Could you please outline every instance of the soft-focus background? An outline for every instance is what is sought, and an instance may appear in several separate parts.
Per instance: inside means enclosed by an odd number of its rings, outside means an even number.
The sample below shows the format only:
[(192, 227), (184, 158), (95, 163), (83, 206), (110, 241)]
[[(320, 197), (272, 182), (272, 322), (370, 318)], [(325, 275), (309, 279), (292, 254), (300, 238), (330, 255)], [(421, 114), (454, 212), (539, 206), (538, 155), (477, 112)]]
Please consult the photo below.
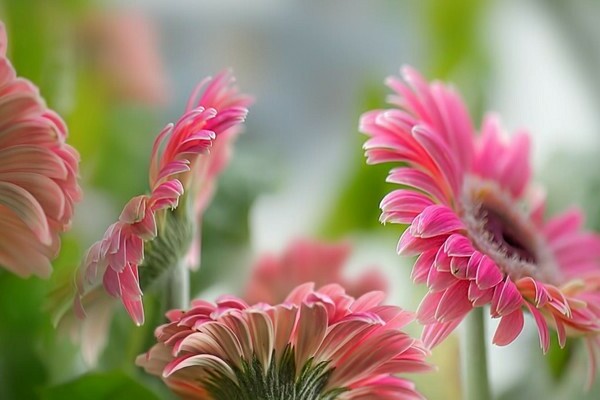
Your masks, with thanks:
[[(147, 190), (147, 166), (152, 140), (166, 123), (177, 118), (197, 81), (226, 67), (234, 68), (240, 87), (258, 99), (249, 114), (246, 131), (236, 146), (234, 159), (219, 183), (219, 191), (203, 222), (202, 269), (193, 275), (194, 294), (210, 299), (224, 293), (239, 293), (251, 264), (261, 252), (282, 250), (293, 238), (311, 236), (327, 239), (349, 239), (355, 247), (348, 274), (358, 273), (361, 265), (380, 265), (392, 284), (388, 301), (415, 310), (423, 290), (409, 282), (410, 262), (395, 255), (395, 243), (401, 230), (395, 226), (379, 226), (379, 201), (390, 188), (383, 183), (388, 167), (365, 167), (357, 125), (360, 112), (383, 106), (387, 91), (382, 80), (408, 62), (429, 77), (450, 80), (462, 91), (476, 122), (488, 108), (501, 114), (507, 130), (527, 127), (535, 139), (533, 157), (537, 180), (548, 187), (551, 211), (577, 204), (589, 214), (589, 227), (600, 228), (600, 112), (600, 1), (518, 0), (329, 1), (324, 2), (261, 0), (248, 1), (154, 0), (121, 1), (79, 0), (1, 0), (0, 19), (7, 24), (10, 56), (19, 74), (36, 82), (49, 105), (64, 116), (70, 129), (70, 142), (81, 152), (81, 176), (85, 194), (50, 281), (33, 278), (23, 281), (0, 269), (0, 399), (129, 398), (170, 398), (160, 382), (142, 374), (132, 359), (151, 344), (153, 325), (135, 329), (122, 311), (112, 324), (109, 347), (93, 370), (83, 362), (75, 344), (52, 326), (53, 297), (70, 278), (85, 248), (99, 238), (129, 198)], [(578, 343), (542, 356), (533, 328), (507, 348), (489, 347), (493, 390), (497, 398), (598, 399), (599, 387), (586, 394), (582, 390), (587, 365), (585, 355)], [(437, 372), (415, 378), (421, 391), (431, 399), (460, 399), (457, 338), (452, 338), (435, 350), (431, 360), (440, 366)]]

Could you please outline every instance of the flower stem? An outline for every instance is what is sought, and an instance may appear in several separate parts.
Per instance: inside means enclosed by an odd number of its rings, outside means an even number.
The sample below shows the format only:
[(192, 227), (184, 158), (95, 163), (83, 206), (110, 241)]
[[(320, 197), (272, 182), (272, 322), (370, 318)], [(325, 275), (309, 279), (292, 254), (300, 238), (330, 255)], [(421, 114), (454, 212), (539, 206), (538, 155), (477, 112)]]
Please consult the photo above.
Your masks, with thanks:
[(187, 267), (183, 262), (179, 261), (174, 267), (171, 272), (171, 276), (169, 277), (168, 300), (168, 309), (185, 309), (189, 308), (190, 293), (190, 282), (189, 271)]
[(466, 319), (466, 330), (461, 348), (462, 356), (462, 363), (464, 399), (469, 400), (491, 400), (491, 394), (488, 377), (487, 366), (484, 311), (483, 307), (477, 307), (470, 312)]

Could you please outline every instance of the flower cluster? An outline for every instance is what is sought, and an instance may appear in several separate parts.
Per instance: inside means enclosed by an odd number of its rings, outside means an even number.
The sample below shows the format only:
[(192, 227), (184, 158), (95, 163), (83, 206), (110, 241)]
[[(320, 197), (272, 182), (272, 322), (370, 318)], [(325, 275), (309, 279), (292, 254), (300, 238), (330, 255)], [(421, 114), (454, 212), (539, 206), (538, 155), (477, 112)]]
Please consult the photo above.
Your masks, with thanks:
[[(365, 112), (359, 129), (369, 137), (364, 146), (368, 164), (393, 163), (387, 181), (398, 186), (381, 200), (381, 222), (399, 224), (405, 228), (396, 248), (399, 254), (416, 257), (412, 272), (413, 281), (428, 286), (415, 319), (425, 327), (420, 340), (412, 338), (403, 330), (415, 315), (396, 306), (383, 304), (387, 283), (379, 272), (370, 270), (353, 282), (342, 271), (351, 249), (347, 243), (331, 244), (310, 240), (296, 240), (280, 255), (266, 254), (256, 263), (242, 298), (222, 296), (214, 303), (198, 299), (187, 309), (189, 284), (180, 285), (187, 306), (167, 312), (168, 322), (155, 329), (156, 343), (135, 362), (181, 397), (218, 400), (291, 399), (314, 400), (423, 399), (413, 383), (402, 374), (430, 371), (433, 367), (425, 361), (430, 349), (443, 342), (474, 308), (485, 308), (498, 322), (492, 342), (501, 346), (511, 344), (523, 331), (526, 312), (533, 316), (544, 354), (550, 347), (550, 330), (554, 330), (561, 348), (569, 337), (584, 337), (591, 357), (590, 378), (594, 377), (600, 351), (600, 235), (585, 229), (583, 214), (575, 209), (547, 218), (544, 192), (531, 183), (530, 139), (526, 131), (506, 136), (496, 115), (487, 115), (476, 130), (458, 93), (441, 82), (428, 83), (416, 70), (406, 67), (401, 78), (389, 77), (391, 108)], [(112, 312), (119, 299), (136, 325), (144, 324), (143, 292), (156, 283), (174, 278), (167, 273), (186, 271), (200, 266), (200, 223), (215, 191), (218, 176), (229, 162), (232, 146), (242, 129), (252, 98), (239, 92), (230, 71), (204, 80), (195, 90), (178, 122), (166, 126), (155, 139), (150, 159), (149, 192), (132, 198), (101, 239), (89, 248), (77, 273), (73, 315), (62, 314), (61, 323), (81, 340), (84, 357), (93, 364), (107, 339)], [(68, 229), (81, 192), (77, 181), (79, 156), (66, 142), (67, 129), (61, 117), (47, 107), (33, 83), (18, 77), (6, 55), (7, 43), (4, 25), (0, 24), (0, 266), (20, 276), (48, 277), (60, 246), (59, 234)], [(116, 46), (117, 53), (127, 53), (128, 72), (116, 70), (110, 57), (98, 56), (115, 80), (131, 81), (122, 93), (152, 101), (161, 99), (160, 65), (152, 48), (153, 39), (146, 21), (134, 15), (118, 21), (114, 31), (103, 18), (84, 28), (94, 41), (112, 43), (120, 32), (143, 27), (141, 46), (131, 37)], [(144, 75), (131, 76), (142, 59), (152, 67)]]
[(479, 137), (475, 132), (463, 102), (455, 91), (439, 82), (429, 84), (414, 70), (406, 68), (403, 75), (407, 84), (392, 76), (387, 83), (395, 93), (389, 100), (396, 108), (368, 112), (361, 118), (360, 129), (370, 137), (364, 145), (369, 163), (398, 163), (390, 172), (388, 181), (403, 186), (387, 195), (382, 202), (382, 221), (408, 225), (398, 244), (398, 253), (406, 255), (419, 255), (413, 270), (414, 281), (426, 283), (429, 291), (418, 309), (418, 321), (425, 325), (423, 340), (429, 347), (438, 344), (454, 329), (473, 308), (488, 305), (492, 317), (501, 319), (493, 340), (498, 345), (510, 344), (524, 328), (524, 310), (532, 314), (537, 325), (541, 346), (545, 352), (549, 346), (549, 326), (556, 330), (560, 345), (564, 347), (567, 336), (586, 335), (590, 344), (599, 344), (600, 316), (600, 236), (582, 229), (582, 215), (574, 210), (548, 219), (544, 218), (544, 197), (530, 185), (529, 136), (521, 131), (508, 140), (504, 135), (495, 116), (485, 117)]
[(78, 45), (78, 50), (81, 54), (81, 60), (102, 82), (103, 89), (112, 97), (119, 100), (132, 101), (148, 105), (156, 106), (163, 105), (169, 98), (169, 83), (166, 78), (165, 69), (159, 53), (159, 42), (156, 32), (156, 28), (150, 19), (144, 14), (134, 10), (100, 10), (96, 9), (84, 17), (75, 27)]
[(0, 233), (0, 265), (20, 276), (26, 277), (32, 274), (47, 278), (52, 272), (51, 260), (55, 258), (60, 248), (59, 234), (69, 228), (75, 204), (81, 197), (81, 191), (77, 181), (79, 158), (77, 151), (66, 143), (67, 129), (59, 115), (47, 108), (37, 89), (30, 81), (16, 76), (16, 72), (6, 56), (7, 42), (5, 27), (0, 22)]
[(315, 291), (314, 284), (308, 283), (295, 288), (283, 303), (275, 305), (261, 303), (251, 306), (239, 298), (223, 297), (214, 304), (196, 299), (189, 310), (172, 310), (167, 315), (170, 322), (156, 329), (157, 344), (137, 358), (137, 363), (149, 373), (161, 377), (170, 388), (181, 397), (222, 400), (229, 399), (301, 399), (305, 400), (328, 399), (421, 399), (411, 382), (395, 374), (426, 371), (431, 368), (424, 360), (427, 352), (421, 344), (399, 330), (412, 320), (413, 315), (393, 306), (380, 305), (385, 294), (371, 291), (357, 299), (348, 296), (339, 285), (327, 285)]

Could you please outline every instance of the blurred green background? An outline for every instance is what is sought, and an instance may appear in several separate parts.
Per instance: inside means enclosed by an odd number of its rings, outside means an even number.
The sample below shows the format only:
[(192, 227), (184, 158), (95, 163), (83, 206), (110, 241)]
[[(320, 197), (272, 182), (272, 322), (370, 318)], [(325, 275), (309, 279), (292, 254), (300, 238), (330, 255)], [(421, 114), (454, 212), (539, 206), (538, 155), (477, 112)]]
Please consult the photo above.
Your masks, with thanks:
[[(202, 269), (192, 275), (193, 294), (211, 299), (222, 293), (238, 293), (253, 259), (264, 250), (280, 250), (295, 237), (311, 235), (328, 239), (351, 238), (356, 247), (351, 265), (379, 264), (393, 285), (389, 300), (414, 311), (424, 290), (409, 283), (410, 262), (394, 254), (399, 227), (378, 225), (379, 200), (392, 188), (384, 182), (389, 166), (366, 167), (361, 148), (364, 139), (357, 131), (358, 116), (366, 110), (386, 105), (383, 79), (408, 62), (429, 76), (452, 81), (464, 95), (476, 123), (488, 108), (500, 112), (508, 130), (527, 126), (534, 138), (533, 157), (537, 180), (548, 187), (550, 212), (575, 204), (587, 211), (589, 228), (600, 229), (599, 176), (600, 88), (600, 2), (593, 0), (570, 2), (557, 0), (345, 1), (316, 2), (263, 0), (252, 1), (150, 0), (127, 1), (73, 0), (1, 0), (0, 19), (7, 25), (10, 57), (18, 73), (38, 85), (47, 103), (66, 119), (70, 132), (69, 142), (79, 150), (85, 199), (77, 210), (72, 231), (63, 237), (63, 248), (50, 282), (35, 278), (21, 280), (0, 269), (0, 399), (88, 399), (171, 398), (159, 380), (142, 374), (132, 360), (151, 345), (154, 326), (162, 321), (158, 300), (145, 296), (149, 316), (145, 327), (135, 328), (121, 309), (111, 325), (110, 344), (96, 367), (86, 366), (71, 339), (53, 328), (51, 310), (86, 248), (103, 234), (128, 199), (147, 190), (147, 171), (152, 140), (166, 123), (177, 118), (197, 81), (226, 67), (233, 67), (242, 90), (257, 96), (245, 132), (237, 144), (233, 161), (220, 180), (218, 192), (203, 222)], [(489, 347), (493, 392), (501, 399), (594, 399), (600, 397), (600, 385), (585, 394), (582, 388), (587, 365), (585, 353), (576, 341), (563, 352), (554, 347), (546, 357), (541, 355), (531, 320), (526, 330), (509, 348)], [(453, 337), (434, 351), (431, 361), (439, 365), (439, 371), (415, 378), (420, 389), (429, 399), (460, 399), (457, 340)]]

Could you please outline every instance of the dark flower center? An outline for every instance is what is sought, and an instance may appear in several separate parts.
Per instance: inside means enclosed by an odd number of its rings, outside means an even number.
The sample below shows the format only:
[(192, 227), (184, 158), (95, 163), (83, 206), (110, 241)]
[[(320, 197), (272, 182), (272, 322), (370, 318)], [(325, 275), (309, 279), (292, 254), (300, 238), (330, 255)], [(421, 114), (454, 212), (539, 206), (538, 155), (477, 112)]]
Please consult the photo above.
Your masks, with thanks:
[(559, 279), (558, 267), (552, 254), (549, 250), (544, 238), (518, 201), (505, 192), (494, 182), (484, 181), (471, 176), (465, 183), (461, 205), (461, 216), (475, 248), (495, 261), (498, 267), (515, 281), (524, 277), (532, 277), (543, 282), (554, 283)]
[(511, 224), (503, 215), (484, 204), (480, 209), (480, 216), (484, 222), (483, 228), (489, 233), (490, 240), (506, 253), (506, 257), (515, 258), (529, 263), (536, 264), (536, 259), (535, 253), (532, 248), (531, 244), (527, 243), (527, 236), (521, 231), (519, 226), (515, 224)]

